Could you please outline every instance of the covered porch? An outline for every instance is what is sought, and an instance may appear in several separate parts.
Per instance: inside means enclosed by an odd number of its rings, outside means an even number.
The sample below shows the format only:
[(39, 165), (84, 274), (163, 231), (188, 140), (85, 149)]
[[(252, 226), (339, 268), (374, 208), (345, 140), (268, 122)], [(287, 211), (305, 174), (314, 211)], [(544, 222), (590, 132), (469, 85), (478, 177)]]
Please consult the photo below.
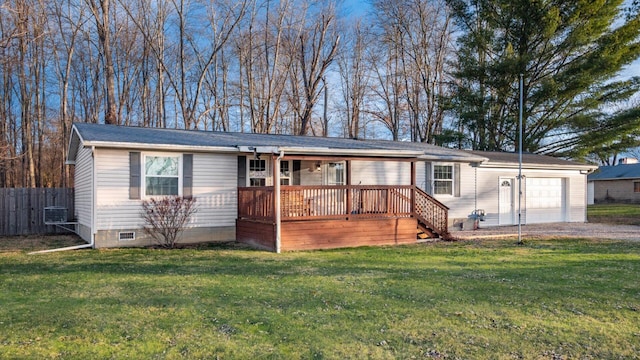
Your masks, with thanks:
[[(236, 237), (237, 241), (270, 251), (280, 252), (284, 251), (363, 246), (408, 244), (415, 243), (419, 232), (424, 237), (447, 237), (448, 208), (417, 187), (415, 183), (415, 158), (363, 158), (291, 156), (287, 157), (272, 155), (270, 161), (273, 165), (270, 170), (272, 178), (271, 186), (238, 186), (238, 212), (236, 226)], [(344, 177), (343, 184), (311, 185), (298, 180), (296, 185), (283, 185), (291, 182), (281, 180), (281, 176), (295, 178), (295, 174), (288, 174), (280, 168), (281, 161), (302, 161), (314, 164), (343, 164)], [(352, 185), (353, 163), (364, 160), (369, 164), (384, 162), (397, 164), (401, 162), (410, 168), (403, 184)], [(394, 166), (382, 166), (383, 170)]]

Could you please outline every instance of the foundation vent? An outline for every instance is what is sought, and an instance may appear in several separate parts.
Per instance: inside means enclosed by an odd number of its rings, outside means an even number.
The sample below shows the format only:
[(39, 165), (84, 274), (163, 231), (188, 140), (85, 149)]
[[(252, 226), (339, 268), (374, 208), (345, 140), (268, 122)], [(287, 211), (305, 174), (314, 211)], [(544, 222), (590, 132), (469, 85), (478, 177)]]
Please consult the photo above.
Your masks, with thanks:
[(130, 241), (135, 240), (135, 232), (119, 232), (118, 235), (118, 240), (121, 241)]

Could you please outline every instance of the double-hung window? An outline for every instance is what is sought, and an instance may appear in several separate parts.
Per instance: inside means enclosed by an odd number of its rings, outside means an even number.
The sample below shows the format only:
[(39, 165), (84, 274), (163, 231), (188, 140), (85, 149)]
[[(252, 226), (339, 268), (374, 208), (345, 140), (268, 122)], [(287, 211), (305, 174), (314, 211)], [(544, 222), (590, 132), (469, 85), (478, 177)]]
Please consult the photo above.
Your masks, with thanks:
[(280, 184), (283, 185), (291, 185), (292, 171), (291, 173), (290, 161), (281, 161), (280, 164)]
[(266, 186), (267, 170), (266, 164), (266, 160), (262, 159), (249, 159), (249, 172), (250, 186)]
[(453, 173), (453, 165), (433, 165), (434, 194), (439, 195), (453, 195), (453, 184), (454, 180)]
[(145, 196), (172, 195), (180, 196), (180, 155), (171, 155), (167, 156), (161, 155), (144, 155), (144, 176)]

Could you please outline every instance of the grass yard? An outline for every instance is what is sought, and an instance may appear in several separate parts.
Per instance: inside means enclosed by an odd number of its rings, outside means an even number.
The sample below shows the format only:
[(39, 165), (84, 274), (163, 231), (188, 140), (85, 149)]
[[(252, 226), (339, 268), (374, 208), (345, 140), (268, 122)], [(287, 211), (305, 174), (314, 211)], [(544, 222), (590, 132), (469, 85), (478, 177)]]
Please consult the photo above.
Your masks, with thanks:
[(587, 214), (589, 222), (598, 223), (605, 223), (629, 225), (640, 225), (640, 204), (596, 204), (588, 206)]
[(426, 244), (402, 247), (369, 248), (276, 254), (218, 245), (175, 251), (143, 249), (87, 250), (36, 255), (4, 250), (0, 255), (0, 358), (67, 359), (129, 358), (144, 359), (237, 359), (262, 358), (270, 359), (423, 358), (448, 359), (640, 359), (640, 243), (580, 240), (533, 240), (517, 247), (512, 240)]

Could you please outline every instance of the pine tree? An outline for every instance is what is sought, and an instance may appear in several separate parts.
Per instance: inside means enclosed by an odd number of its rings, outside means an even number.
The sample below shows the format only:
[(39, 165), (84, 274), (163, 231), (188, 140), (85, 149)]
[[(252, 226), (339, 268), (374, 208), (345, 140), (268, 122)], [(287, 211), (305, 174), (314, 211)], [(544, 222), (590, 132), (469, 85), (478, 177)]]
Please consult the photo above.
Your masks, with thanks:
[(640, 113), (637, 108), (610, 111), (611, 105), (628, 99), (640, 89), (640, 79), (615, 79), (620, 70), (640, 56), (640, 16), (636, 8), (625, 8), (622, 0), (584, 0), (574, 1), (552, 0), (448, 0), (460, 30), (457, 70), (457, 90), (453, 100), (458, 126), (472, 148), (482, 150), (517, 150), (519, 91), (519, 75), (524, 75), (524, 122), (523, 151), (572, 156), (584, 155), (596, 149), (633, 138), (640, 128)]

